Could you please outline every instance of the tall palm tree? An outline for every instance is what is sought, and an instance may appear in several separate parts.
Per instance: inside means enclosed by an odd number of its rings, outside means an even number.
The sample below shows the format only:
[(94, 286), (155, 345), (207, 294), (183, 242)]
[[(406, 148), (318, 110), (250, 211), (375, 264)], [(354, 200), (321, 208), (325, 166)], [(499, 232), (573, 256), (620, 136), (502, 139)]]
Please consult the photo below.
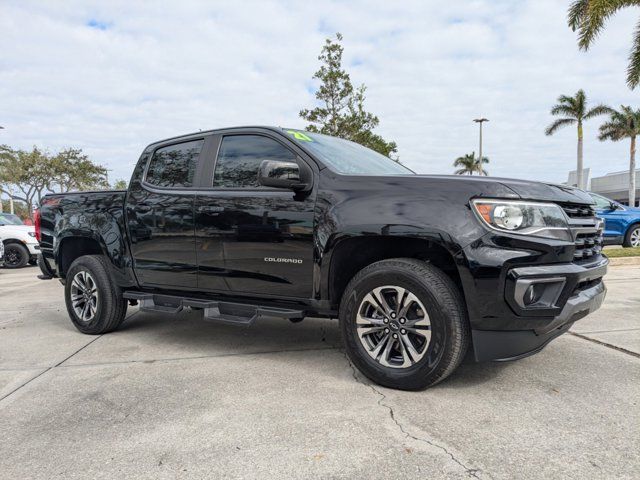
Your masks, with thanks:
[(562, 116), (562, 118), (557, 119), (546, 128), (545, 132), (548, 136), (552, 135), (559, 129), (568, 125), (577, 124), (578, 143), (577, 146), (577, 184), (578, 188), (585, 189), (583, 178), (583, 122), (596, 116), (612, 112), (610, 108), (604, 105), (599, 105), (587, 110), (587, 99), (584, 91), (581, 88), (573, 97), (565, 95), (558, 96), (558, 103), (553, 106), (550, 113), (554, 116)]
[(640, 109), (633, 110), (630, 106), (621, 106), (620, 111), (611, 111), (609, 120), (600, 127), (599, 141), (603, 141), (608, 140), (619, 141), (625, 138), (630, 138), (629, 188), (629, 205), (635, 206), (635, 192), (636, 188), (635, 173), (635, 164), (636, 136), (640, 134)]
[(475, 174), (488, 176), (488, 172), (482, 166), (489, 163), (488, 157), (483, 156), (481, 160), (475, 157), (475, 152), (459, 157), (455, 160), (453, 166), (456, 167), (461, 167), (455, 171), (455, 174), (460, 175), (466, 174), (471, 175)]
[[(620, 9), (640, 5), (640, 0), (575, 0), (571, 5), (568, 12), (568, 24), (573, 31), (578, 31), (578, 45), (581, 50), (587, 51), (602, 29), (606, 21)], [(633, 36), (632, 47), (629, 57), (629, 63), (627, 69), (627, 85), (633, 90), (640, 82), (640, 24), (639, 22)]]

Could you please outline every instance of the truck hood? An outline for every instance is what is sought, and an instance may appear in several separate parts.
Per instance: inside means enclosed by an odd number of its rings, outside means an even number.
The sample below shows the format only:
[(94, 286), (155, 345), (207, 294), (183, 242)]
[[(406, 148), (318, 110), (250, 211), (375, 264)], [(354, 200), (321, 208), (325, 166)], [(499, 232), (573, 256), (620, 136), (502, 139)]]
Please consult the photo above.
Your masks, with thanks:
[(419, 177), (438, 178), (458, 183), (476, 184), (478, 187), (482, 186), (482, 196), (491, 196), (492, 191), (498, 192), (503, 191), (505, 187), (522, 199), (565, 203), (594, 204), (593, 200), (589, 194), (582, 190), (573, 187), (562, 185), (532, 181), (505, 178), (472, 176), (461, 176), (457, 175), (447, 176), (419, 175)]

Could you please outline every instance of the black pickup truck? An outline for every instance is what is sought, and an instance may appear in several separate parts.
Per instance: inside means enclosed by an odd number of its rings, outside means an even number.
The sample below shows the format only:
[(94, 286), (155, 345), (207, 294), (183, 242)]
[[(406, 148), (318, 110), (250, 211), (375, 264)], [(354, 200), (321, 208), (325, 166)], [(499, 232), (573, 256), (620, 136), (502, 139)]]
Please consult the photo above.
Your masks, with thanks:
[(141, 309), (175, 314), (185, 307), (202, 310), (204, 319), (246, 327), (261, 317), (283, 317), (295, 322), (307, 317), (338, 317), (346, 350), (353, 363), (369, 378), (385, 386), (417, 390), (437, 383), (453, 372), (471, 347), (476, 361), (516, 359), (535, 353), (602, 303), (606, 292), (603, 280), (609, 262), (602, 254), (602, 222), (594, 214), (591, 197), (578, 189), (541, 183), (489, 177), (417, 175), (398, 163), (350, 141), (302, 131), (267, 127), (245, 127), (200, 132), (153, 143), (144, 150), (135, 168), (127, 191), (106, 191), (48, 195), (43, 200), (35, 222), (41, 247), (43, 278), (58, 277), (65, 286), (65, 300), (71, 320), (81, 333), (101, 334), (118, 328), (129, 305), (139, 304)]

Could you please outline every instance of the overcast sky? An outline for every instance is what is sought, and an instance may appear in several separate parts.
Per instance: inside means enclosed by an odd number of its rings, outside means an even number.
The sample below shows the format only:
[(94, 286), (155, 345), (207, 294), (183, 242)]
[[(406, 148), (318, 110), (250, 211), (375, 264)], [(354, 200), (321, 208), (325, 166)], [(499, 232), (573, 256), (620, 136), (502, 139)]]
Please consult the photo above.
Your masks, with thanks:
[[(68, 146), (78, 147), (111, 170), (110, 179), (128, 178), (141, 150), (152, 141), (197, 130), (251, 124), (305, 128), (297, 113), (301, 108), (314, 106), (315, 83), (310, 79), (319, 66), (317, 58), (325, 38), (339, 31), (344, 35), (345, 65), (354, 83), (368, 86), (367, 107), (382, 120), (377, 133), (398, 143), (401, 162), (421, 173), (452, 173), (454, 158), (477, 149), (478, 133), (472, 118), (486, 116), (484, 152), (490, 158), (489, 175), (565, 182), (568, 170), (575, 168), (576, 132), (572, 126), (548, 138), (543, 129), (552, 120), (548, 112), (558, 95), (584, 89), (592, 103), (640, 105), (640, 88), (632, 93), (623, 82), (633, 28), (640, 15), (640, 9), (626, 9), (612, 19), (590, 52), (578, 52), (575, 35), (566, 25), (567, 0), (500, 1), (314, 2), (263, 1), (255, 2), (128, 2), (38, 2), (1, 0), (0, 9), (0, 126), (0, 142), (18, 148), (42, 147), (53, 151)], [(598, 143), (596, 136), (600, 118), (586, 123), (585, 164), (596, 175), (628, 168), (628, 143)]]

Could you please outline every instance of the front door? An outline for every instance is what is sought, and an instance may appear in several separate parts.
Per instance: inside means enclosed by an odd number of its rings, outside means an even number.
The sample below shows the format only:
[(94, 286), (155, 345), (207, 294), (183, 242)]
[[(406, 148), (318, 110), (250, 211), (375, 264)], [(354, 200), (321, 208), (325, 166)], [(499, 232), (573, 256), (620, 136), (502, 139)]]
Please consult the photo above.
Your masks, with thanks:
[(604, 236), (610, 238), (618, 237), (623, 235), (625, 226), (624, 217), (626, 216), (626, 212), (621, 206), (617, 208), (612, 208), (613, 204), (611, 200), (596, 194), (590, 194), (596, 203), (595, 208), (597, 216), (598, 216), (604, 220)]
[(303, 298), (310, 298), (312, 294), (313, 260), (313, 218), (315, 197), (313, 193), (301, 195), (286, 189), (265, 188), (257, 183), (258, 167), (263, 160), (303, 162), (295, 153), (275, 138), (256, 134), (234, 134), (221, 137), (214, 171), (212, 190), (196, 197), (196, 227), (199, 274), (199, 288), (207, 290), (221, 290), (223, 284), (231, 293), (276, 295)]
[(195, 194), (190, 191), (194, 185), (194, 179), (200, 153), (204, 143), (203, 138), (160, 147), (152, 153), (143, 179), (131, 183), (127, 200), (127, 219), (135, 273), (140, 284), (147, 287), (159, 286), (180, 289), (192, 289), (197, 287), (197, 267), (195, 247), (194, 218)]

